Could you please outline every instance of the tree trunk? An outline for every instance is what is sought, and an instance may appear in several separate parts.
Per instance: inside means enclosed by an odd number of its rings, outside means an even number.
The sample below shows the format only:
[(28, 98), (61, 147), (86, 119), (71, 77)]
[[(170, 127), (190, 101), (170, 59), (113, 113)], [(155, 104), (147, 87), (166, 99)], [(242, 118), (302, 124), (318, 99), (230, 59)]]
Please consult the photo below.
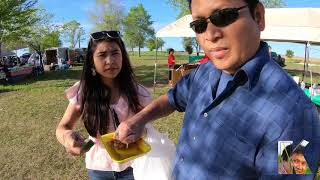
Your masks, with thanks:
[(44, 67), (43, 63), (42, 52), (41, 51), (37, 51), (38, 55), (39, 53), (40, 62), (40, 66), (41, 70), (40, 74), (42, 74), (44, 71)]
[[(1, 49), (2, 51), (2, 42), (0, 42), (0, 58), (2, 57), (2, 53), (1, 55), (2, 52)], [(2, 59), (0, 59), (0, 60), (1, 60)]]
[(138, 45), (139, 49), (139, 57), (141, 57), (140, 50), (140, 44), (138, 44), (139, 46)]

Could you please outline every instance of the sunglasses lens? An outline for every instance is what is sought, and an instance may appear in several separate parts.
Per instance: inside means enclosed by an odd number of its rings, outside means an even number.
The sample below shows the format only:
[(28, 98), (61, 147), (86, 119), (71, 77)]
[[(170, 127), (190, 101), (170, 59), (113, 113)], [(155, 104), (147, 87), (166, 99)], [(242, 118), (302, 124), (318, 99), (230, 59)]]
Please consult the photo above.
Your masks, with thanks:
[(103, 38), (104, 36), (105, 35), (101, 32), (94, 32), (96, 33), (92, 33), (91, 36), (94, 40), (98, 40)]
[(107, 31), (108, 36), (112, 38), (118, 38), (119, 36), (119, 32), (117, 31)]
[(106, 38), (119, 38), (120, 36), (120, 32), (118, 31), (99, 31), (101, 32), (96, 32), (91, 34), (91, 36), (94, 40), (98, 40)]
[(215, 26), (220, 27), (224, 27), (236, 21), (238, 17), (239, 13), (238, 14), (238, 9), (234, 8), (229, 8), (218, 11), (211, 16), (209, 18), (210, 20)]
[(197, 20), (191, 23), (190, 26), (196, 33), (201, 33), (205, 32), (207, 27), (207, 23), (205, 19), (200, 19), (202, 20)]
[[(239, 13), (238, 11), (247, 6), (242, 6), (244, 7), (236, 8), (228, 8), (220, 10), (212, 14), (208, 19), (210, 19), (211, 23), (218, 27), (224, 27), (231, 24), (236, 21), (239, 15)], [(199, 34), (205, 32), (207, 27), (207, 23), (206, 19), (199, 19), (201, 20), (197, 20), (190, 23), (190, 27), (197, 33)]]

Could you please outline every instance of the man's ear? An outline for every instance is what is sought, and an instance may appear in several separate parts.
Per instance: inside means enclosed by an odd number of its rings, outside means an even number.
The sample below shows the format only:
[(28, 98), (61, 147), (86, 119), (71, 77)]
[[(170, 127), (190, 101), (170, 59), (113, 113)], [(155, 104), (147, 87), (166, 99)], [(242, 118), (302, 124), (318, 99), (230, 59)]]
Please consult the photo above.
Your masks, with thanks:
[(264, 6), (260, 3), (258, 3), (256, 8), (255, 9), (254, 16), (255, 14), (255, 20), (258, 25), (260, 31), (263, 31), (265, 28), (265, 10)]

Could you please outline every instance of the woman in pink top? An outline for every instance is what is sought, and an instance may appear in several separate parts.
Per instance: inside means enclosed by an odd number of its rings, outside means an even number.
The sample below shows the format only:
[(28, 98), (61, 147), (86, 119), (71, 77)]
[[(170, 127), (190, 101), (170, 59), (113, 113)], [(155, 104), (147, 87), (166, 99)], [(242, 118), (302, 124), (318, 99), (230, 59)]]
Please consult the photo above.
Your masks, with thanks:
[(145, 88), (137, 83), (123, 42), (118, 31), (102, 31), (91, 34), (86, 60), (84, 64), (80, 82), (75, 83), (73, 86), (66, 90), (66, 95), (69, 100), (69, 104), (62, 119), (59, 124), (56, 130), (56, 135), (59, 142), (65, 147), (66, 151), (72, 155), (78, 155), (82, 154), (81, 147), (84, 141), (83, 137), (73, 130), (78, 122), (82, 121), (86, 129), (89, 134), (89, 138), (95, 142), (94, 146), (85, 155), (86, 165), (90, 179), (134, 179), (131, 166), (132, 162), (121, 164), (113, 162), (104, 147), (100, 139), (101, 135), (115, 131), (117, 122), (117, 118), (119, 122), (124, 121), (138, 112), (151, 101), (150, 95)]

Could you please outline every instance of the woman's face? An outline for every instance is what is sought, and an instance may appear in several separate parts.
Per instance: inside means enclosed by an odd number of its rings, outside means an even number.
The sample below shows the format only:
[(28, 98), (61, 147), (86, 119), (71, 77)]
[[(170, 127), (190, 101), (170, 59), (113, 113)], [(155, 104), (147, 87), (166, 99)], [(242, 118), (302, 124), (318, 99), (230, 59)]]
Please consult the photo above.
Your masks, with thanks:
[(116, 42), (109, 42), (103, 41), (99, 43), (98, 44), (95, 51), (94, 50), (93, 56), (94, 66), (97, 73), (99, 73), (104, 81), (112, 81), (119, 73), (122, 67), (122, 54), (121, 50), (119, 46)]

